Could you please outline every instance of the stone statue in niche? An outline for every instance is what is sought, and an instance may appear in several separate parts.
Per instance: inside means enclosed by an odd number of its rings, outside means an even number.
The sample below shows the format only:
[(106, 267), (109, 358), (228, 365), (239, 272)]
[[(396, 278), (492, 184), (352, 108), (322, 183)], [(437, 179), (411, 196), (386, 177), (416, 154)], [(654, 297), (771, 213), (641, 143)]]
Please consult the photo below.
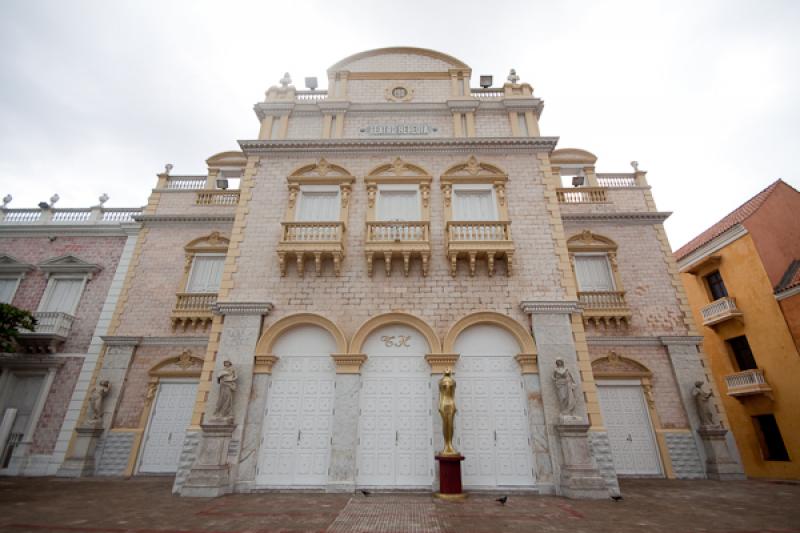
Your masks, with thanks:
[(87, 421), (89, 424), (98, 425), (102, 423), (103, 409), (103, 404), (106, 397), (110, 391), (111, 386), (109, 380), (102, 380), (94, 387), (90, 395), (89, 400), (87, 416)]
[(696, 410), (702, 426), (714, 426), (715, 424), (711, 401), (712, 392), (707, 392), (703, 390), (703, 381), (696, 381), (692, 391), (692, 395), (695, 405)]
[(452, 371), (448, 367), (439, 381), (439, 412), (442, 419), (442, 423), (444, 443), (444, 447), (442, 451), (439, 455), (444, 456), (460, 456), (453, 446), (452, 441), (454, 433), (454, 419), (457, 409), (455, 403), (455, 395), (456, 383), (452, 376)]
[(237, 382), (238, 378), (236, 370), (228, 359), (223, 362), (223, 369), (217, 374), (217, 382), (219, 386), (218, 396), (214, 415), (215, 419), (222, 421), (231, 421), (233, 418), (233, 410), (234, 394), (237, 388)]
[(555, 368), (553, 374), (553, 380), (555, 385), (559, 406), (559, 412), (562, 418), (571, 419), (576, 418), (574, 412), (576, 405), (576, 383), (570, 371), (565, 365), (564, 359), (559, 357), (555, 361)]

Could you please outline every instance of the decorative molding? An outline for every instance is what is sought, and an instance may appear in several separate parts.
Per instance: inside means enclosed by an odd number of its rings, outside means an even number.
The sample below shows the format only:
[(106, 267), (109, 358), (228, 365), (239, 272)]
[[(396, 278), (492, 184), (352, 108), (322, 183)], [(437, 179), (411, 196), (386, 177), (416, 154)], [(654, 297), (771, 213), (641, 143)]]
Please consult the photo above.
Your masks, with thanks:
[(270, 302), (218, 302), (212, 305), (212, 312), (217, 315), (257, 315), (264, 316), (269, 314), (275, 306)]
[(677, 265), (680, 272), (684, 272), (692, 268), (694, 264), (702, 260), (742, 237), (748, 234), (747, 228), (740, 224), (735, 225), (706, 243), (696, 249), (679, 260), (678, 259)]
[(533, 353), (520, 353), (515, 356), (515, 359), (519, 365), (521, 370), (521, 374), (538, 374), (537, 354)]
[(114, 237), (136, 235), (141, 227), (139, 223), (129, 222), (127, 223), (70, 224), (22, 224), (6, 225), (0, 224), (0, 233), (4, 236), (35, 236), (80, 237), (84, 236), (99, 237)]
[(411, 150), (423, 153), (469, 153), (479, 150), (483, 152), (495, 150), (501, 152), (518, 151), (551, 152), (558, 141), (558, 137), (510, 137), (478, 138), (467, 138), (390, 139), (386, 138), (353, 139), (269, 140), (243, 140), (238, 142), (247, 155), (259, 156), (273, 153), (296, 152), (333, 153), (340, 155), (347, 153), (387, 153), (395, 151), (405, 153)]
[(577, 301), (520, 301), (520, 309), (527, 314), (567, 314), (580, 313), (583, 311), (579, 306)]
[(131, 336), (101, 336), (101, 338), (107, 346), (127, 346), (134, 347), (140, 345), (143, 337)]
[(353, 354), (338, 353), (330, 355), (335, 360), (336, 368), (336, 374), (360, 374), (360, 368), (367, 359), (367, 355), (363, 354)]
[(263, 354), (259, 355), (254, 355), (254, 363), (253, 374), (271, 374), (273, 366), (280, 358), (274, 355), (270, 354)]
[(196, 215), (189, 215), (171, 214), (169, 215), (140, 215), (132, 217), (138, 222), (147, 223), (181, 223), (204, 222), (233, 222), (235, 218), (235, 214), (218, 214)]
[(49, 369), (59, 367), (65, 363), (66, 358), (53, 356), (38, 356), (25, 353), (27, 354), (0, 354), (0, 368), (40, 369)]
[(610, 351), (607, 356), (601, 357), (592, 361), (592, 370), (595, 378), (615, 379), (624, 378), (636, 378), (643, 379), (652, 377), (652, 373), (646, 366), (631, 358), (618, 355), (615, 351)]
[(68, 254), (40, 262), (37, 266), (48, 277), (52, 274), (80, 274), (87, 275), (90, 280), (95, 273), (103, 269), (100, 265), (89, 263), (72, 254)]
[(701, 345), (704, 340), (703, 336), (660, 336), (659, 339), (664, 346), (675, 345), (686, 345), (697, 346)]
[(604, 346), (661, 346), (663, 345), (659, 337), (644, 337), (622, 336), (605, 336), (601, 337), (597, 336), (590, 336), (586, 338), (589, 345)]
[(800, 285), (796, 285), (796, 286), (781, 290), (775, 293), (776, 300), (781, 301), (785, 299), (789, 298), (798, 294), (800, 294)]
[(663, 223), (673, 213), (669, 212), (610, 212), (608, 213), (562, 213), (561, 217), (564, 222), (580, 223), (603, 222), (623, 222), (629, 224), (639, 224), (646, 225)]
[(436, 354), (429, 354), (425, 355), (425, 359), (431, 367), (431, 374), (441, 374), (448, 369), (454, 369), (458, 360), (460, 355), (456, 353), (440, 353)]
[(36, 268), (34, 265), (22, 262), (8, 254), (0, 254), (0, 274), (12, 274), (18, 276)]
[(208, 337), (204, 336), (190, 336), (182, 337), (177, 336), (173, 337), (141, 337), (139, 344), (141, 346), (206, 346), (208, 343)]
[(398, 312), (391, 312), (378, 315), (371, 318), (364, 322), (357, 330), (351, 340), (350, 353), (360, 353), (364, 343), (371, 332), (376, 330), (381, 327), (396, 324), (402, 324), (413, 328), (423, 334), (429, 347), (429, 353), (442, 353), (440, 340), (431, 326), (426, 322), (418, 317), (408, 313)]
[(295, 327), (305, 325), (313, 325), (322, 328), (329, 332), (336, 342), (337, 346), (337, 351), (341, 353), (347, 353), (347, 341), (345, 335), (336, 324), (323, 316), (312, 313), (297, 313), (283, 317), (268, 327), (266, 329), (259, 339), (255, 350), (256, 356), (265, 355), (272, 355), (272, 349), (275, 342), (281, 334)]

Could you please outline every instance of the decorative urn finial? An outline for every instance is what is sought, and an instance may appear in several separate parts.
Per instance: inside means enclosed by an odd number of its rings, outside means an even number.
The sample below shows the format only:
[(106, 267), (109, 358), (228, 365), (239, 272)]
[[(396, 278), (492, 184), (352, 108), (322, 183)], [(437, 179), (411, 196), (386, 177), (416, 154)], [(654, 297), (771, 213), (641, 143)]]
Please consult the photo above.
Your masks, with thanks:
[(520, 77), (516, 73), (515, 69), (511, 68), (507, 79), (510, 83), (515, 84), (519, 81)]

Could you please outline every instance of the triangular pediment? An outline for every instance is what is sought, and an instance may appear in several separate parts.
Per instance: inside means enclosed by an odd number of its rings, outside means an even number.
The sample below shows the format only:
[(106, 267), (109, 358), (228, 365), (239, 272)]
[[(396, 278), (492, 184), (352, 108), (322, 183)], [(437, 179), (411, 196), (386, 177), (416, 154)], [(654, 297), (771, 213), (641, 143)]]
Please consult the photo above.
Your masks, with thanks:
[(8, 254), (0, 254), (0, 273), (10, 273), (17, 274), (29, 271), (35, 268), (34, 265), (23, 262)]
[(96, 264), (87, 262), (72, 254), (69, 254), (46, 260), (38, 264), (39, 269), (43, 271), (47, 274), (58, 273), (73, 273), (92, 274), (101, 270), (101, 266)]

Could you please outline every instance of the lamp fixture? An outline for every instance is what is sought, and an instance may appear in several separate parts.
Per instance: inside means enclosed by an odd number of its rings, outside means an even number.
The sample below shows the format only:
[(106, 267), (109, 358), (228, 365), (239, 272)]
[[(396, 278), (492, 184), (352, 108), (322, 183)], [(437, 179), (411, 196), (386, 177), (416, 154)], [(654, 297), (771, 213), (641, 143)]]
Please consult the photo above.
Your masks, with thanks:
[(479, 77), (480, 81), (479, 85), (483, 88), (485, 89), (490, 87), (493, 83), (493, 76), (491, 75), (482, 75)]
[(313, 91), (318, 88), (318, 82), (317, 77), (306, 77), (305, 80), (305, 87), (310, 90)]
[(216, 185), (218, 189), (226, 190), (229, 186), (228, 179), (224, 178), (217, 178), (216, 181)]

